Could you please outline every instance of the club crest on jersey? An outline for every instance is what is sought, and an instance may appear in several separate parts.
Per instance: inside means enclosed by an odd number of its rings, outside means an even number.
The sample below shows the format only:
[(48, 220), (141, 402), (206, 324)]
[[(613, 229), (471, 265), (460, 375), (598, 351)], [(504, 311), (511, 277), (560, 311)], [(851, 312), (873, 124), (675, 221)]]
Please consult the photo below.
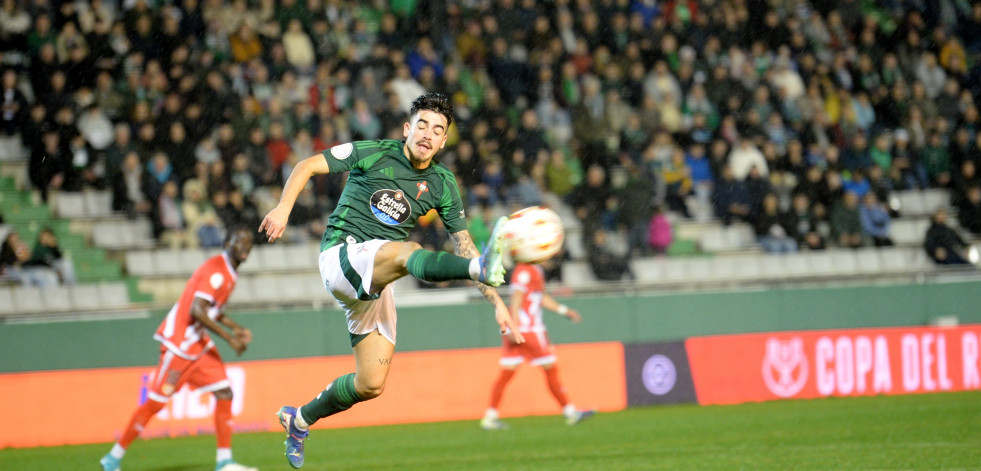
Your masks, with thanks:
[(427, 182), (423, 181), (417, 183), (418, 190), (419, 190), (415, 198), (416, 199), (418, 200), (422, 193), (430, 191), (428, 189), (428, 187)]
[(409, 217), (411, 213), (411, 207), (409, 202), (401, 190), (382, 189), (373, 193), (370, 199), (370, 209), (377, 219), (388, 225), (397, 225), (406, 221)]

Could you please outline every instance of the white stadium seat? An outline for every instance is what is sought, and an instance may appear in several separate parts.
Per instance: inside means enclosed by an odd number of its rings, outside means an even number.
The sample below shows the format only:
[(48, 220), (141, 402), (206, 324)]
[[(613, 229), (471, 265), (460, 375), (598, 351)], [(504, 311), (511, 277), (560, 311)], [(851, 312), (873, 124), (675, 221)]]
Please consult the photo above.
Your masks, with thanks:
[(13, 303), (16, 313), (21, 314), (25, 314), (38, 313), (43, 311), (44, 307), (42, 299), (43, 296), (41, 288), (21, 286), (15, 288), (12, 293), (13, 297)]
[(42, 304), (45, 312), (64, 312), (71, 311), (73, 308), (71, 297), (71, 291), (70, 287), (64, 286), (56, 286), (44, 289), (42, 293)]

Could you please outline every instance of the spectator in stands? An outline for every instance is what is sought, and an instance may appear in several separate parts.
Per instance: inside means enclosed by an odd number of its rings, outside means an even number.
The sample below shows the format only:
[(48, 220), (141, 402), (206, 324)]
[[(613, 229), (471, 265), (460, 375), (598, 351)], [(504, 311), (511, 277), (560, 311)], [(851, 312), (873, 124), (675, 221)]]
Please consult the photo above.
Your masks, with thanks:
[(864, 234), (870, 237), (876, 247), (889, 246), (894, 245), (890, 236), (891, 218), (888, 209), (884, 203), (880, 201), (875, 193), (869, 192), (862, 197), (863, 203), (859, 210), (861, 226)]
[(655, 206), (653, 214), (648, 224), (647, 231), (647, 242), (651, 251), (656, 254), (665, 254), (673, 241), (673, 231), (671, 223), (665, 214), (661, 206)]
[(956, 231), (947, 225), (947, 212), (943, 209), (938, 209), (933, 214), (931, 224), (926, 233), (924, 247), (929, 257), (938, 264), (945, 265), (959, 265), (970, 264), (966, 256), (965, 252), (969, 245)]
[(862, 246), (863, 242), (861, 219), (859, 209), (859, 197), (853, 192), (847, 191), (840, 202), (833, 208), (830, 219), (832, 234), (832, 238), (837, 242), (839, 246), (846, 248), (857, 248)]
[(598, 229), (593, 234), (587, 248), (590, 266), (597, 279), (605, 281), (616, 281), (621, 280), (625, 276), (630, 279), (634, 279), (627, 257), (618, 255), (612, 251), (608, 245), (609, 243), (607, 232), (602, 229)]
[(59, 281), (63, 284), (72, 285), (76, 283), (74, 265), (71, 259), (64, 256), (58, 244), (57, 236), (52, 229), (48, 227), (43, 227), (38, 234), (38, 239), (27, 265), (34, 267), (47, 267), (52, 269), (57, 273)]
[(608, 203), (614, 196), (606, 177), (606, 171), (599, 164), (588, 167), (584, 181), (573, 190), (567, 197), (567, 201), (573, 208), (577, 217), (582, 222), (584, 243), (593, 240), (593, 234), (602, 226), (603, 214), (607, 207)]
[(187, 230), (181, 209), (178, 186), (175, 180), (166, 180), (163, 185), (157, 201), (155, 224), (155, 233), (161, 242), (175, 250), (181, 247), (194, 248), (200, 246), (198, 238)]
[(781, 253), (796, 252), (798, 248), (797, 243), (793, 235), (793, 223), (788, 214), (779, 212), (779, 199), (775, 193), (769, 193), (764, 196), (761, 211), (753, 216), (752, 223), (757, 239), (764, 251), (771, 253)]
[(944, 136), (939, 132), (932, 132), (929, 136), (927, 144), (923, 149), (920, 156), (931, 186), (945, 188), (949, 187), (951, 180), (950, 161), (948, 147), (944, 140)]
[(756, 167), (762, 177), (768, 176), (768, 170), (766, 160), (763, 154), (749, 138), (742, 138), (737, 145), (731, 151), (728, 162), (735, 179), (742, 181), (748, 176), (752, 168)]
[(33, 186), (40, 191), (42, 201), (47, 201), (50, 188), (59, 189), (73, 170), (71, 157), (66, 148), (62, 143), (58, 132), (54, 129), (47, 129), (43, 134), (39, 144), (32, 151), (28, 167), (29, 177)]
[(792, 204), (789, 212), (788, 219), (792, 226), (792, 233), (797, 241), (798, 247), (802, 249), (805, 248), (812, 250), (823, 250), (825, 247), (825, 240), (819, 231), (819, 221), (811, 207), (811, 202), (806, 193), (795, 193), (792, 199)]
[(975, 186), (981, 185), (981, 177), (977, 172), (977, 165), (974, 160), (964, 160), (960, 165), (959, 171), (953, 175), (950, 194), (950, 202), (952, 206), (959, 207), (966, 198), (968, 188)]
[(118, 171), (111, 173), (109, 180), (112, 193), (112, 210), (124, 212), (131, 217), (149, 212), (152, 208), (151, 199), (147, 193), (147, 187), (152, 185), (149, 181), (154, 178), (146, 172), (136, 152), (128, 152), (124, 158)]
[(660, 177), (663, 181), (665, 186), (665, 195), (664, 199), (670, 209), (678, 212), (688, 220), (691, 216), (686, 199), (691, 192), (692, 188), (691, 172), (687, 165), (684, 152), (681, 148), (676, 146), (671, 152), (670, 160), (662, 167)]
[(751, 204), (750, 197), (742, 181), (735, 179), (731, 167), (727, 165), (722, 168), (721, 178), (716, 184), (712, 199), (715, 216), (721, 220), (724, 225), (729, 225), (735, 220), (748, 220), (751, 215)]
[(981, 235), (981, 186), (974, 185), (967, 188), (965, 197), (960, 203), (958, 207), (958, 220), (961, 226), (976, 236)]
[(15, 136), (19, 134), (21, 129), (21, 124), (27, 113), (29, 105), (27, 100), (24, 95), (17, 87), (17, 73), (12, 69), (8, 69), (3, 72), (2, 79), (0, 79), (0, 135), (7, 136)]
[(181, 204), (181, 212), (187, 228), (190, 233), (197, 237), (199, 245), (206, 248), (221, 247), (223, 240), (223, 230), (218, 217), (210, 203), (203, 183), (194, 180), (190, 180), (184, 184), (183, 193), (184, 198)]
[(58, 285), (58, 274), (52, 268), (31, 263), (32, 253), (28, 246), (20, 237), (16, 230), (12, 230), (7, 235), (0, 250), (0, 275), (11, 278), (25, 286), (35, 286), (44, 288)]

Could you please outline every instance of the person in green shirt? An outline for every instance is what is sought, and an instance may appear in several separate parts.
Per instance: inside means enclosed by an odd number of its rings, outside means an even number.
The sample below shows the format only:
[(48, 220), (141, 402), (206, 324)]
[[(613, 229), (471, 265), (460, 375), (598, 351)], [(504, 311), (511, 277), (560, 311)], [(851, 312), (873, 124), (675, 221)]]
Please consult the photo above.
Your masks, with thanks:
[[(319, 262), (323, 283), (345, 310), (356, 364), (356, 372), (338, 377), (312, 400), (302, 407), (283, 406), (277, 414), (287, 432), (286, 455), (290, 465), (298, 469), (304, 462), (304, 443), (309, 427), (318, 420), (348, 409), (356, 403), (375, 398), (382, 393), (389, 372), (396, 339), (396, 315), (391, 283), (408, 274), (429, 282), (472, 279), (495, 308), (495, 317), (501, 331), (519, 344), (525, 340), (514, 325), (507, 307), (493, 288), (503, 283), (502, 244), (504, 217), (498, 219), (483, 253), (478, 253), (468, 230), (460, 192), (453, 173), (434, 156), (445, 146), (454, 111), (447, 96), (438, 93), (426, 93), (412, 103), (409, 120), (403, 126), (404, 141), (384, 139), (340, 144), (299, 162), (286, 182), (279, 204), (266, 215), (259, 228), (272, 243), (283, 235), (289, 215), (298, 195), (313, 175), (349, 171), (349, 176), (336, 208), (330, 216), (322, 241)], [(455, 254), (430, 251), (407, 239), (418, 218), (432, 209), (436, 210), (454, 242)]]

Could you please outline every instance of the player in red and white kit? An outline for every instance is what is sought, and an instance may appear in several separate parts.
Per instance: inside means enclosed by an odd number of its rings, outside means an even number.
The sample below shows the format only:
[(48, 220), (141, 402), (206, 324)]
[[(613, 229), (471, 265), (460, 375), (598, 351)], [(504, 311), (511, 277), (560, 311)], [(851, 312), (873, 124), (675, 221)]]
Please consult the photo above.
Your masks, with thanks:
[(498, 409), (505, 388), (514, 375), (517, 367), (525, 361), (543, 368), (550, 391), (561, 406), (567, 424), (574, 425), (595, 414), (595, 411), (580, 411), (569, 401), (559, 379), (554, 350), (548, 339), (546, 326), (543, 321), (543, 308), (561, 314), (577, 324), (581, 321), (581, 316), (577, 311), (558, 302), (544, 291), (545, 277), (543, 268), (536, 264), (518, 263), (512, 271), (510, 287), (511, 297), (509, 309), (513, 320), (525, 338), (525, 343), (516, 344), (506, 336), (502, 336), (503, 344), (503, 354), (500, 360), (501, 370), (492, 390), (490, 404), (480, 424), (483, 429), (488, 430), (505, 429), (506, 425), (500, 421)]
[(164, 407), (170, 396), (186, 384), (196, 391), (213, 393), (216, 400), (214, 416), (217, 442), (216, 471), (257, 471), (233, 461), (231, 449), (232, 421), (232, 393), (223, 362), (208, 331), (224, 339), (238, 355), (242, 354), (252, 339), (252, 333), (224, 314), (223, 307), (235, 287), (238, 266), (247, 259), (253, 245), (252, 231), (245, 229), (230, 231), (222, 252), (203, 263), (192, 275), (178, 301), (171, 309), (153, 336), (161, 345), (161, 355), (159, 363), (147, 388), (147, 399), (135, 412), (119, 440), (99, 462), (104, 471), (119, 471), (121, 460), (130, 444), (142, 431), (150, 419)]

